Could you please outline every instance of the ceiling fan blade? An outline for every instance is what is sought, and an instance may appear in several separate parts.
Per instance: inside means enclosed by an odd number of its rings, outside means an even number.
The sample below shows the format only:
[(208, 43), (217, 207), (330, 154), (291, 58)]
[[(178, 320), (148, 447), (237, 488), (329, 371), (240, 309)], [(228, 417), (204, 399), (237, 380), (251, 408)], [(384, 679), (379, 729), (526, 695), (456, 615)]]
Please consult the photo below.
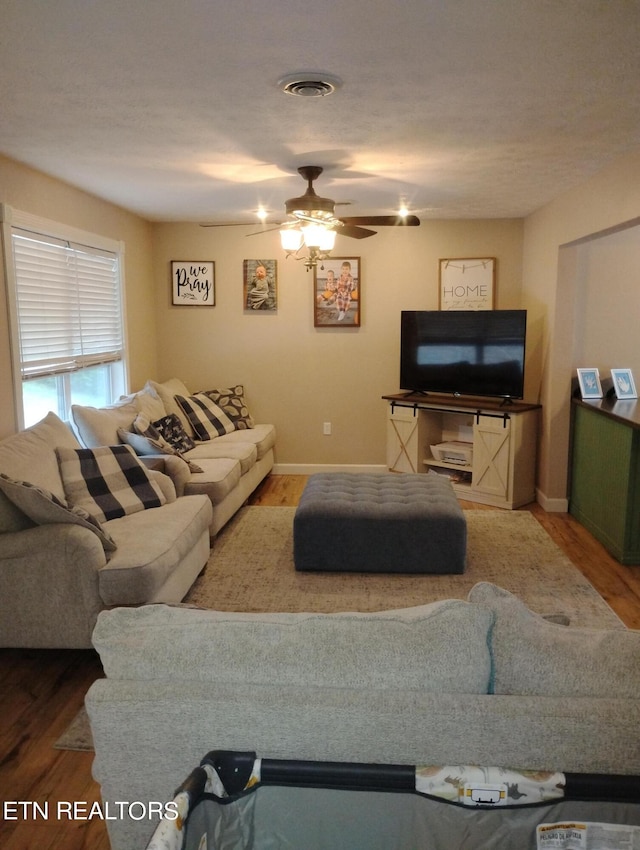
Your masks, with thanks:
[(198, 225), (204, 228), (221, 227), (249, 226), (252, 223), (248, 222), (224, 222), (220, 223), (201, 223)]
[(271, 232), (282, 229), (283, 224), (275, 224), (271, 227), (266, 227), (263, 229), (247, 235), (248, 236), (253, 236)]
[(360, 239), (367, 238), (376, 234), (376, 231), (366, 229), (361, 227), (346, 223), (344, 219), (341, 219), (342, 225), (335, 228), (337, 235), (342, 235), (353, 238)]
[[(200, 223), (200, 226), (205, 228), (214, 227), (228, 227), (251, 226), (251, 222), (230, 222), (226, 223)], [(282, 223), (276, 224), (275, 223), (270, 227), (265, 227), (262, 229), (253, 233), (247, 234), (247, 236), (253, 236), (271, 232), (281, 229), (284, 225)]]
[(341, 217), (341, 220), (346, 224), (372, 226), (374, 227), (387, 226), (418, 226), (420, 222), (419, 218), (414, 215), (403, 216), (395, 215), (389, 215), (385, 216), (369, 216)]

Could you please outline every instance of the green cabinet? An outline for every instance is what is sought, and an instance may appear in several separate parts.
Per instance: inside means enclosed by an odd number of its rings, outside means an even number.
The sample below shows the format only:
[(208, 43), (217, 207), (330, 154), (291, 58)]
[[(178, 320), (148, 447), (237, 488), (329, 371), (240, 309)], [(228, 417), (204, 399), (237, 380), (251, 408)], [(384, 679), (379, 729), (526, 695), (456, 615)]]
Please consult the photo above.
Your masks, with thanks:
[(617, 560), (624, 564), (640, 564), (640, 423), (636, 401), (617, 401), (613, 398), (590, 401), (574, 400), (572, 424), (571, 478), (569, 512), (598, 539)]

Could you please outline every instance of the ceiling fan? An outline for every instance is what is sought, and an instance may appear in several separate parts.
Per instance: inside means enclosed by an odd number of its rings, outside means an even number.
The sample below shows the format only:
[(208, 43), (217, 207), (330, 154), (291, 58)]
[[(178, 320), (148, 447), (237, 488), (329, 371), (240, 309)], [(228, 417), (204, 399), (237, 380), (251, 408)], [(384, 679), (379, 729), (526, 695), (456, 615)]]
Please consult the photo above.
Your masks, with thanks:
[[(321, 166), (302, 166), (297, 169), (299, 174), (307, 181), (307, 189), (302, 196), (288, 199), (285, 204), (288, 221), (280, 223), (273, 227), (251, 235), (256, 235), (282, 228), (300, 226), (307, 224), (319, 225), (338, 234), (358, 239), (366, 238), (375, 235), (376, 231), (368, 228), (387, 226), (418, 226), (421, 220), (415, 215), (398, 215), (356, 216), (348, 217), (335, 215), (335, 203), (332, 199), (320, 197), (313, 188), (313, 182), (324, 172)], [(203, 227), (214, 227), (220, 225), (212, 224), (202, 224)]]
[(306, 222), (323, 225), (328, 228), (334, 228), (338, 234), (358, 239), (366, 238), (375, 235), (376, 231), (368, 229), (368, 227), (395, 226), (417, 226), (421, 223), (416, 215), (359, 216), (347, 217), (335, 216), (335, 202), (331, 199), (319, 197), (313, 187), (313, 182), (324, 172), (321, 166), (301, 166), (297, 171), (308, 183), (306, 191), (302, 196), (285, 201), (285, 209), (291, 223)]

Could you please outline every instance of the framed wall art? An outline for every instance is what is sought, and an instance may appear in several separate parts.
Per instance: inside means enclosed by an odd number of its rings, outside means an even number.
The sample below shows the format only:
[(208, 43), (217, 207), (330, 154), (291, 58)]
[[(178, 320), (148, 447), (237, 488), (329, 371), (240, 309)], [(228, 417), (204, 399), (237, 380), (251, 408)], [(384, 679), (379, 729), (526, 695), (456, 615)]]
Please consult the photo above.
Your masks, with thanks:
[(439, 259), (439, 310), (491, 310), (494, 306), (496, 262), (496, 258), (490, 257), (480, 258), (459, 258)]
[(243, 264), (243, 294), (245, 311), (251, 313), (261, 311), (277, 311), (277, 263), (275, 259), (270, 260), (256, 259), (244, 259)]
[(611, 375), (613, 383), (613, 387), (615, 394), (618, 399), (635, 399), (638, 397), (634, 380), (631, 370), (626, 368), (620, 369), (615, 369), (611, 368)]
[(215, 263), (211, 261), (171, 261), (172, 290), (172, 305), (201, 306), (215, 306)]
[(598, 368), (577, 368), (578, 378), (582, 399), (593, 399), (602, 398), (603, 394), (599, 374)]
[(361, 262), (359, 257), (331, 257), (320, 262), (314, 269), (314, 327), (359, 327), (361, 322), (362, 288)]

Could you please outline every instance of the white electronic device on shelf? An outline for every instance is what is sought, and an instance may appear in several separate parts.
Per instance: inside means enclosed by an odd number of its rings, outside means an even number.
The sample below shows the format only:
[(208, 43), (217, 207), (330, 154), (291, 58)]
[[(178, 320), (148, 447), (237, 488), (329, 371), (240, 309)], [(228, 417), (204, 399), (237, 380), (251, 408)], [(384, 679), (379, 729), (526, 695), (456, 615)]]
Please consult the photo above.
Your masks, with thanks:
[(459, 441), (451, 441), (429, 446), (435, 460), (442, 462), (463, 466), (471, 466), (473, 462), (473, 444), (469, 442)]

